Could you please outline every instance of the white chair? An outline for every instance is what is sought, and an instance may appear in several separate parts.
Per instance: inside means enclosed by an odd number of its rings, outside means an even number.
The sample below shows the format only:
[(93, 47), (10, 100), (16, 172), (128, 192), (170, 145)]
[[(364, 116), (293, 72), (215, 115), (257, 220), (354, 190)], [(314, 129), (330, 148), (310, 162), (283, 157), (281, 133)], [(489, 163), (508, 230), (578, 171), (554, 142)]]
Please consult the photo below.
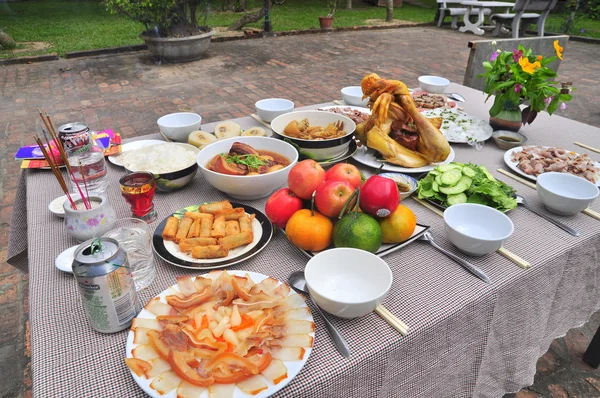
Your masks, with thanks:
[[(459, 17), (464, 16), (467, 11), (467, 7), (454, 7), (461, 4), (459, 3), (463, 0), (437, 0), (439, 13), (437, 27), (441, 27), (445, 18), (448, 16), (452, 17), (451, 27), (455, 30), (458, 29), (457, 21)], [(478, 15), (479, 9), (474, 7), (469, 15)], [(486, 8), (484, 11), (484, 15), (489, 15), (491, 12), (491, 10)]]
[[(498, 36), (505, 23), (511, 22), (513, 38), (518, 38), (520, 33), (523, 35), (528, 24), (536, 23), (537, 27), (537, 36), (544, 37), (544, 27), (546, 19), (551, 10), (555, 7), (557, 0), (518, 0), (512, 10), (515, 13), (501, 13), (491, 15), (490, 20), (495, 22), (496, 26), (493, 32), (493, 36)], [(537, 12), (529, 12), (531, 11), (539, 11)]]

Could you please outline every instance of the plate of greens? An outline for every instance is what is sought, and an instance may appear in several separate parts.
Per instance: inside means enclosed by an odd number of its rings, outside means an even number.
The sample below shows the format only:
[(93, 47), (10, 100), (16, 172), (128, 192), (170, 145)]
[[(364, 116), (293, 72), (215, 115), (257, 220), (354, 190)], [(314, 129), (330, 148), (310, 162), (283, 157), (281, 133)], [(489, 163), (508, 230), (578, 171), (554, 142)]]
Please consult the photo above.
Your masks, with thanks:
[(419, 199), (424, 199), (439, 207), (446, 208), (455, 204), (464, 203), (475, 203), (489, 206), (503, 212), (508, 211), (517, 207), (514, 188), (494, 178), (486, 168), (480, 165), (452, 162), (445, 165), (438, 166), (419, 179), (417, 192)]

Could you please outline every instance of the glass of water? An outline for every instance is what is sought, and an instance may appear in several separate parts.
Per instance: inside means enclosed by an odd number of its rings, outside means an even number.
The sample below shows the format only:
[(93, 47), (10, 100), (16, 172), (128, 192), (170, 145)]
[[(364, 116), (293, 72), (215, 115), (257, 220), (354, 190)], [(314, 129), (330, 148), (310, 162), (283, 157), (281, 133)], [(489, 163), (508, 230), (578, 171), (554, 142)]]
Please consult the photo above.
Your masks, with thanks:
[(154, 280), (156, 275), (156, 271), (151, 243), (152, 236), (149, 228), (146, 222), (142, 220), (133, 218), (125, 218), (116, 220), (113, 228), (103, 236), (115, 239), (127, 254), (130, 267), (135, 285), (137, 291), (149, 286)]

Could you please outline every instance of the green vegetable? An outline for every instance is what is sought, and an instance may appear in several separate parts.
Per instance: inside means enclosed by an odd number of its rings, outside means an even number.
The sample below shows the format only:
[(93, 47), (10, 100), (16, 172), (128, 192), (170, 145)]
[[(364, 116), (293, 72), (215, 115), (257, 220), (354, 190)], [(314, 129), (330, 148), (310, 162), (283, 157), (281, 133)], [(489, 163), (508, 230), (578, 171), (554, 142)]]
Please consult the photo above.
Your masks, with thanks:
[(249, 168), (254, 169), (258, 169), (259, 167), (267, 164), (268, 163), (258, 155), (250, 154), (245, 155), (226, 155), (226, 161), (229, 163), (234, 163), (238, 164), (245, 165)]
[(447, 165), (440, 166), (430, 172), (418, 182), (418, 198), (427, 199), (437, 202), (446, 207), (460, 203), (475, 203), (489, 206), (501, 211), (507, 211), (518, 207), (514, 197), (515, 189), (494, 178), (484, 166), (469, 164), (462, 164), (453, 162)]

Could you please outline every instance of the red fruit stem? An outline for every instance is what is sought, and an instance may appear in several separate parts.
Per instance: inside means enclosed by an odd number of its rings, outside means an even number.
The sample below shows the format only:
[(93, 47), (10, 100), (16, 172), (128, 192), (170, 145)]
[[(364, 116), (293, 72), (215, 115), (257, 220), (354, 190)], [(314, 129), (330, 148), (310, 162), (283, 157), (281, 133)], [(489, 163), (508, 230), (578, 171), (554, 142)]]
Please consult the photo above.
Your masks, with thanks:
[[(357, 198), (357, 203), (358, 205), (358, 200), (360, 196), (360, 188), (357, 188), (351, 195), (347, 200), (344, 205), (338, 217), (338, 219), (341, 219), (343, 216), (348, 206), (356, 196)], [(357, 206), (354, 208), (357, 209)]]
[(377, 170), (375, 174), (375, 175), (379, 175), (383, 170), (382, 170), (384, 166), (384, 164), (382, 164)]
[(312, 193), (311, 198), (311, 217), (314, 217), (314, 209), (315, 203), (314, 205), (315, 200), (315, 196), (316, 190)]

